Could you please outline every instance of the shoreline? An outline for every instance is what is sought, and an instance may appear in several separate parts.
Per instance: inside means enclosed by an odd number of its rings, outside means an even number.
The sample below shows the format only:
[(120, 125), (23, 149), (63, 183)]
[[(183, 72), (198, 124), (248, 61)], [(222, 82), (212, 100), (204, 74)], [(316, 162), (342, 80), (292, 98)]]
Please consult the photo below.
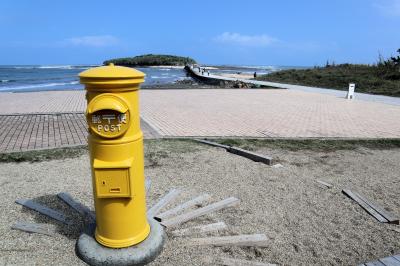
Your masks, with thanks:
[[(214, 85), (210, 85), (199, 83), (193, 81), (190, 83), (172, 83), (158, 84), (144, 85), (140, 87), (140, 90), (156, 90), (161, 89), (159, 90), (165, 89), (163, 90), (174, 89), (183, 89), (181, 90), (188, 89), (224, 89), (222, 88)], [(72, 88), (68, 89), (63, 89), (35, 90), (30, 90), (8, 91), (0, 91), (0, 95), (3, 94), (26, 93), (55, 92), (76, 91), (85, 91), (85, 89), (84, 88), (80, 89), (75, 89)]]

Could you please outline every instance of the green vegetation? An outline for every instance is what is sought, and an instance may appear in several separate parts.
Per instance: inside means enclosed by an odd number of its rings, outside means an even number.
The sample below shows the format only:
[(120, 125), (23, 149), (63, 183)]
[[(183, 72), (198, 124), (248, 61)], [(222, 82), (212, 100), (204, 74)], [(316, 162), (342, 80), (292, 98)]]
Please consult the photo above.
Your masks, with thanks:
[(54, 160), (59, 160), (69, 158), (73, 158), (78, 157), (88, 152), (87, 146), (81, 146), (71, 147), (40, 150), (34, 150), (30, 151), (20, 152), (0, 153), (0, 162), (36, 162)]
[[(372, 139), (368, 140), (364, 139), (345, 140), (337, 139), (209, 139), (212, 141), (226, 145), (234, 146), (253, 151), (262, 148), (280, 149), (290, 151), (296, 151), (307, 150), (319, 152), (333, 152), (339, 150), (355, 150), (359, 148), (375, 149), (379, 150), (400, 149), (400, 139)], [(172, 155), (196, 152), (203, 147), (209, 147), (209, 146), (196, 142), (190, 139), (151, 139), (149, 140), (144, 140), (145, 162), (145, 167), (157, 167), (162, 165), (161, 160)], [(73, 158), (88, 154), (87, 146), (76, 146), (78, 147), (61, 148), (42, 150), (37, 150), (22, 152), (0, 153), (0, 162), (35, 162)]]
[(354, 150), (359, 148), (363, 148), (383, 150), (398, 148), (400, 148), (400, 139), (356, 139), (352, 140), (330, 139), (217, 139), (215, 140), (211, 140), (221, 144), (239, 147), (248, 150), (255, 150), (258, 148), (265, 147), (273, 149), (276, 148), (291, 151), (308, 150), (320, 152), (333, 152), (337, 150)]
[[(55, 160), (61, 160), (69, 158), (75, 158), (84, 155), (88, 155), (88, 146), (84, 145), (79, 146), (49, 149), (14, 152), (0, 153), (0, 163), (19, 162), (37, 162)], [(165, 158), (172, 154), (178, 154), (194, 152), (199, 149), (199, 146), (194, 142), (188, 139), (172, 139), (158, 140), (146, 139), (144, 147), (146, 166), (154, 167), (160, 165), (159, 161), (163, 158)]]
[(116, 65), (133, 67), (136, 66), (164, 66), (168, 65), (175, 66), (183, 66), (187, 64), (196, 64), (196, 62), (193, 58), (169, 55), (164, 55), (146, 54), (148, 55), (143, 55), (132, 57), (121, 58), (111, 59), (103, 62), (104, 66), (110, 63), (114, 63)]
[(173, 154), (181, 154), (194, 152), (198, 150), (199, 146), (195, 143), (189, 139), (167, 139), (161, 140), (153, 139), (144, 140), (145, 167), (158, 167), (162, 165), (162, 159), (167, 158)]
[[(381, 57), (378, 63), (373, 65), (343, 64), (337, 65), (328, 62), (325, 67), (314, 67), (313, 69), (287, 70), (276, 72), (256, 78), (261, 80), (284, 83), (295, 84), (318, 87), (339, 89), (340, 90), (348, 90), (348, 83), (356, 83), (356, 92), (361, 92), (373, 94), (377, 94), (400, 97), (400, 56), (384, 59)], [(400, 48), (397, 52), (400, 53)]]

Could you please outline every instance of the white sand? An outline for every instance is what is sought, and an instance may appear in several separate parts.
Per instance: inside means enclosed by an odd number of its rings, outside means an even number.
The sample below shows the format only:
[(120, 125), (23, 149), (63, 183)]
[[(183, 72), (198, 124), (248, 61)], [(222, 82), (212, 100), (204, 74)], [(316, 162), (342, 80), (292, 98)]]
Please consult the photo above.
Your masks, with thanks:
[[(351, 200), (341, 193), (342, 188), (353, 189), (376, 201), (395, 214), (400, 214), (399, 191), (400, 153), (398, 149), (384, 151), (364, 149), (353, 151), (340, 151), (329, 153), (322, 153), (307, 151), (295, 152), (261, 149), (257, 152), (271, 155), (282, 164), (283, 168), (274, 168), (228, 153), (223, 150), (198, 144), (187, 145), (179, 142), (146, 142), (147, 163), (146, 175), (153, 180), (148, 201), (149, 206), (173, 187), (181, 187), (186, 191), (178, 200), (167, 208), (203, 193), (209, 193), (214, 201), (231, 196), (237, 197), (242, 201), (238, 207), (224, 210), (189, 222), (181, 227), (224, 221), (230, 228), (220, 235), (237, 234), (264, 233), (271, 239), (267, 248), (185, 247), (187, 238), (170, 237), (163, 253), (152, 265), (202, 265), (203, 257), (218, 257), (222, 256), (256, 260), (284, 265), (353, 265), (400, 252), (400, 233), (388, 229), (398, 226), (379, 223)], [(48, 204), (71, 216), (71, 210), (56, 199), (55, 194), (62, 191), (68, 192), (90, 207), (92, 195), (88, 156), (73, 159), (36, 163), (0, 164), (0, 185), (3, 189), (0, 199), (0, 234), (2, 238), (0, 245), (0, 264), (83, 265), (74, 253), (74, 246), (81, 224), (73, 228), (68, 228), (15, 204), (15, 199), (28, 198)], [(10, 226), (17, 221), (30, 221), (56, 224), (59, 230), (56, 238), (10, 230)], [(326, 189), (315, 182), (318, 178), (334, 185), (333, 189)], [(77, 220), (77, 215), (71, 217)]]

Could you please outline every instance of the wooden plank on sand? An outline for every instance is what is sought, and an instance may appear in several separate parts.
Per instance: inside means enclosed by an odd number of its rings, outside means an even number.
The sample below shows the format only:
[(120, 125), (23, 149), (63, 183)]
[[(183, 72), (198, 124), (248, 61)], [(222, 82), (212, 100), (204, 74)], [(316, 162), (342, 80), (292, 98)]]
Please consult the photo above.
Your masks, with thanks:
[(171, 234), (174, 236), (184, 236), (202, 233), (210, 232), (219, 231), (223, 230), (227, 228), (227, 225), (223, 222), (216, 222), (218, 223), (214, 223), (205, 225), (196, 226), (183, 229), (177, 230), (172, 231)]
[(351, 198), (355, 201), (364, 209), (373, 216), (379, 221), (383, 223), (387, 223), (388, 221), (386, 218), (381, 215), (376, 211), (372, 208), (365, 202), (356, 195), (351, 191), (347, 189), (343, 189), (342, 192)]
[(81, 215), (85, 217), (89, 217), (92, 221), (95, 221), (96, 220), (94, 215), (88, 207), (73, 199), (71, 195), (67, 193), (63, 192), (59, 193), (56, 195), (67, 204)]
[(400, 262), (400, 254), (398, 254), (396, 255), (392, 256)]
[(330, 184), (320, 180), (317, 180), (315, 181), (327, 187), (327, 188), (331, 188), (334, 186)]
[(195, 141), (205, 144), (210, 145), (216, 147), (223, 148), (227, 149), (231, 147), (230, 146), (221, 144), (215, 142), (207, 141), (208, 140), (195, 139)]
[(210, 195), (206, 194), (204, 194), (177, 206), (174, 208), (166, 211), (160, 214), (156, 215), (156, 219), (157, 217), (160, 221), (172, 216), (176, 215), (180, 212), (187, 209), (199, 204), (209, 199), (210, 199)]
[(36, 211), (47, 216), (63, 223), (67, 225), (72, 225), (72, 221), (67, 221), (66, 217), (61, 213), (45, 206), (37, 203), (31, 200), (21, 199), (20, 200), (16, 200), (16, 203), (24, 206), (28, 208)]
[(358, 193), (354, 192), (353, 193), (366, 203), (372, 208), (376, 211), (382, 216), (386, 219), (387, 219), (389, 223), (395, 224), (399, 224), (399, 218), (395, 217), (390, 213), (386, 211), (383, 207), (379, 206), (378, 204), (367, 199), (363, 196)]
[(221, 209), (237, 205), (240, 201), (240, 200), (234, 197), (230, 197), (223, 200), (206, 206), (195, 210), (190, 212), (188, 212), (172, 218), (168, 220), (161, 222), (162, 225), (168, 227), (172, 227), (177, 226), (185, 222), (190, 220), (201, 216)]
[(230, 153), (245, 157), (252, 160), (256, 162), (261, 162), (268, 165), (272, 165), (272, 158), (267, 156), (262, 155), (246, 150), (236, 147), (221, 144), (205, 140), (201, 140), (197, 139), (195, 141), (206, 144), (216, 147), (218, 147), (226, 149)]
[(13, 229), (19, 230), (32, 233), (37, 233), (46, 235), (50, 236), (54, 236), (55, 232), (54, 227), (53, 227), (48, 224), (26, 223), (28, 222), (18, 222), (11, 226), (12, 230)]
[(163, 197), (151, 208), (150, 208), (148, 212), (148, 216), (153, 217), (157, 215), (161, 209), (171, 202), (174, 199), (182, 192), (178, 189), (172, 189)]
[(371, 266), (384, 266), (386, 265), (379, 261), (371, 261), (373, 262), (368, 262), (362, 265)]
[(272, 158), (267, 156), (262, 155), (249, 151), (240, 148), (234, 147), (229, 147), (227, 150), (228, 152), (241, 156), (245, 157), (252, 160), (256, 162), (261, 162), (268, 165), (272, 165)]
[(389, 257), (387, 257), (379, 259), (379, 261), (383, 263), (384, 265), (389, 266), (400, 266), (400, 261), (399, 261), (393, 257), (391, 256)]
[(254, 261), (244, 260), (240, 259), (236, 259), (230, 258), (222, 257), (220, 258), (216, 258), (214, 261), (215, 264), (220, 264), (228, 266), (276, 266), (276, 264), (265, 263)]
[(249, 246), (266, 247), (269, 240), (265, 234), (254, 234), (250, 235), (243, 235), (227, 236), (217, 237), (197, 238), (191, 239), (188, 245), (193, 246), (205, 245), (220, 246)]
[(146, 178), (145, 183), (145, 190), (147, 194), (150, 189), (151, 187), (151, 180), (148, 178)]

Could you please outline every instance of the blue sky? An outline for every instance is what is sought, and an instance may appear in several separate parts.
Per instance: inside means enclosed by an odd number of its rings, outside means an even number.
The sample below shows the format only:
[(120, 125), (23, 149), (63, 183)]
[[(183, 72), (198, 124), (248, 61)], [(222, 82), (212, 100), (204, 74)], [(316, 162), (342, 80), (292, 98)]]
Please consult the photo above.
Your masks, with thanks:
[(161, 1), (99, 1), (83, 1), (1, 0), (0, 5), (0, 64), (98, 64), (109, 58), (131, 56), (148, 53), (174, 54), (193, 57), (199, 62), (207, 64), (276, 65), (306, 66), (321, 65), (329, 60), (337, 62), (368, 63), (375, 63), (379, 53), (385, 56), (393, 55), (400, 46), (400, 0), (343, 0), (329, 1), (313, 0), (295, 1), (283, 0), (277, 1), (257, 0), (237, 1), (233, 0)]

